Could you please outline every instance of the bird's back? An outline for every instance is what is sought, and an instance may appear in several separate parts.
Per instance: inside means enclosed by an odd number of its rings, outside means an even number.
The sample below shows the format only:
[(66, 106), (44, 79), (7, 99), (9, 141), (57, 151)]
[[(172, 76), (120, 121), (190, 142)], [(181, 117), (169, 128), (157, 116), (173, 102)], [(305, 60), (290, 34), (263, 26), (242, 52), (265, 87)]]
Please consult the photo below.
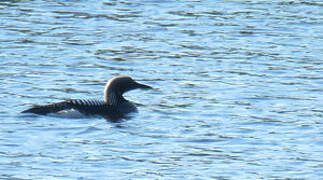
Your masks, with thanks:
[(124, 117), (127, 114), (133, 112), (137, 112), (137, 107), (136, 109), (135, 105), (128, 101), (125, 101), (117, 105), (109, 105), (104, 102), (106, 101), (94, 99), (72, 99), (70, 100), (64, 101), (47, 105), (38, 106), (40, 105), (38, 105), (24, 111), (21, 112), (24, 113), (33, 113), (41, 115), (45, 115), (51, 113), (58, 113), (64, 111), (71, 110), (75, 110), (79, 112), (84, 115), (90, 116), (91, 115), (97, 115), (102, 116), (109, 119), (116, 119)]

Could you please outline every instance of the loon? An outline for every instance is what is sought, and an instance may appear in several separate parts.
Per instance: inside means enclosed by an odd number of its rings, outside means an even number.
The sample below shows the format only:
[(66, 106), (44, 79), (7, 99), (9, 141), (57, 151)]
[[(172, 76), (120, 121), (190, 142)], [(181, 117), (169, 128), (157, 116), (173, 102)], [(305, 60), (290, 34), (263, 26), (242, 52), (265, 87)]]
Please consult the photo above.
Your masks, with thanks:
[(152, 87), (144, 84), (141, 84), (135, 81), (131, 77), (125, 76), (119, 76), (111, 79), (107, 82), (104, 91), (104, 100), (86, 99), (72, 99), (61, 102), (51, 104), (47, 105), (37, 105), (29, 109), (22, 111), (22, 113), (32, 113), (41, 115), (45, 115), (51, 113), (55, 113), (66, 110), (75, 110), (85, 115), (98, 115), (113, 121), (120, 119), (124, 117), (128, 114), (132, 112), (137, 112), (137, 109), (135, 105), (123, 97), (123, 94), (128, 91), (135, 89), (152, 89)]

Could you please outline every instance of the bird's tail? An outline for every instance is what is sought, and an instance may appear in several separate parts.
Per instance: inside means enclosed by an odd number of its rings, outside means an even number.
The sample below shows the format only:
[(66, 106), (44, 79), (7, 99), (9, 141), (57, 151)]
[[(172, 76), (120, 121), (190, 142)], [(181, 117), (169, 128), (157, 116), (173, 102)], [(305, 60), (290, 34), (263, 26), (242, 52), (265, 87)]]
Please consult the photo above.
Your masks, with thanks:
[(63, 102), (55, 103), (53, 104), (40, 106), (38, 105), (26, 110), (22, 111), (22, 113), (33, 113), (43, 115), (50, 113), (53, 113), (67, 109), (69, 109), (68, 103), (65, 101)]

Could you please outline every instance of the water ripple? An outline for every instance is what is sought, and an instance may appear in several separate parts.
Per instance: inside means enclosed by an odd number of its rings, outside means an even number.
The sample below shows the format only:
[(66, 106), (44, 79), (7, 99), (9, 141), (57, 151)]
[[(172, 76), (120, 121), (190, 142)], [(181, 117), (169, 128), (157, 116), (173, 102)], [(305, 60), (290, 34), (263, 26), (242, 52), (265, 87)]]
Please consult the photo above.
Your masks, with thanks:
[[(129, 179), (253, 179), (320, 179), (322, 175), (322, 74), (322, 3), (315, 1), (212, 1), (208, 0), (196, 1), (48, 1), (0, 1), (1, 28), (0, 39), (0, 106), (1, 127), (0, 132), (0, 179)], [(33, 104), (44, 104), (72, 98), (101, 98), (106, 80), (118, 75), (129, 75), (152, 86), (154, 90), (149, 92), (135, 91), (126, 94), (126, 98), (138, 105), (139, 113), (130, 119), (117, 123), (111, 123), (99, 118), (64, 118), (18, 114)]]

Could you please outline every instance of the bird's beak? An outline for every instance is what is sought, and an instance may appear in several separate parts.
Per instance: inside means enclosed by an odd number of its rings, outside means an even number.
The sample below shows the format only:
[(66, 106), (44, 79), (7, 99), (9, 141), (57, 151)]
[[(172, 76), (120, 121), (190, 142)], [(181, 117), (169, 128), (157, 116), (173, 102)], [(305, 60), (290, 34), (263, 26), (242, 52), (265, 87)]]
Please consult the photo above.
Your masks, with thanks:
[(136, 86), (135, 84), (136, 88), (145, 89), (152, 89), (152, 87), (147, 85), (138, 83), (136, 81)]

